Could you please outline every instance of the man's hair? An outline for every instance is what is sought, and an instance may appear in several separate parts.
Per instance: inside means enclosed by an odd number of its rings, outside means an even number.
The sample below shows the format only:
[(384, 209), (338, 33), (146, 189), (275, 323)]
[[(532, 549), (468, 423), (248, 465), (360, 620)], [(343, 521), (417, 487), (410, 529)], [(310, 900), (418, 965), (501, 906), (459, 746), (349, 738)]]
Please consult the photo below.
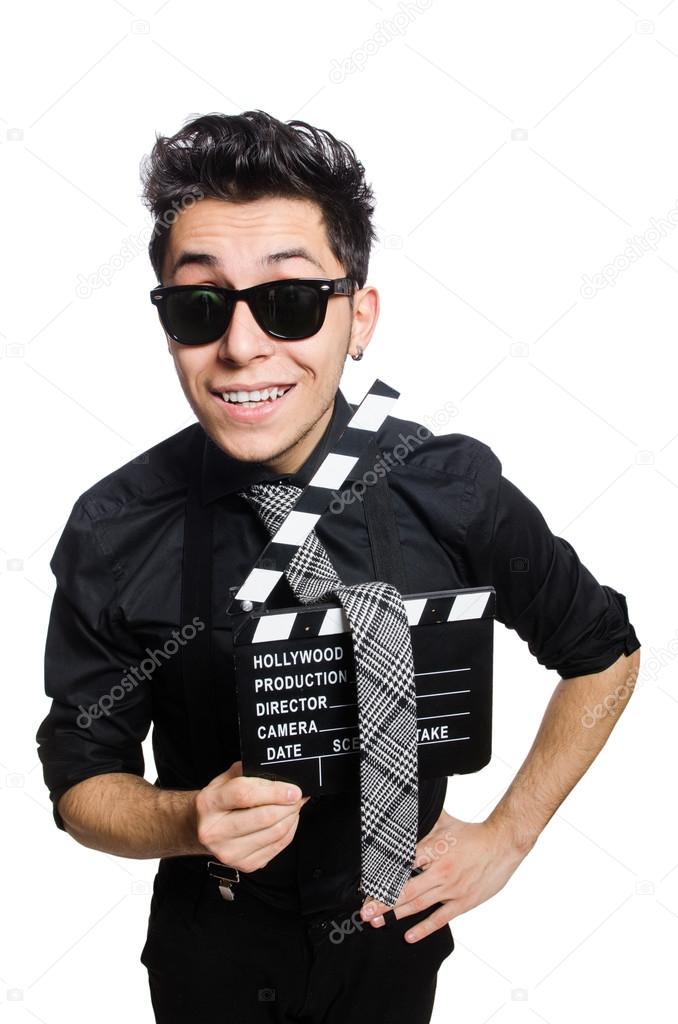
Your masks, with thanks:
[(370, 186), (365, 182), (365, 170), (351, 146), (323, 130), (296, 119), (284, 123), (260, 109), (234, 115), (212, 113), (190, 120), (172, 137), (157, 135), (152, 152), (141, 161), (142, 199), (155, 221), (148, 254), (159, 282), (171, 224), (189, 198), (215, 198), (242, 203), (265, 197), (297, 197), (315, 201), (321, 209), (329, 246), (344, 271), (361, 289), (366, 282), (371, 244), (378, 237), (371, 221), (375, 200)]

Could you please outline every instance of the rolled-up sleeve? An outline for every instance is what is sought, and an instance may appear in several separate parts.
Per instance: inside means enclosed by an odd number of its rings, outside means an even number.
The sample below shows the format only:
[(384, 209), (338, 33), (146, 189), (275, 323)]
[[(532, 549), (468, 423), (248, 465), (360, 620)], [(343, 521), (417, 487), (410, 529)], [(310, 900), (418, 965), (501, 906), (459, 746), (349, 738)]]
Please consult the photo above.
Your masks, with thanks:
[(485, 456), (476, 480), (476, 509), (485, 513), (478, 528), (488, 527), (485, 538), (490, 580), (496, 591), (496, 618), (526, 641), (532, 655), (546, 668), (556, 670), (563, 679), (604, 671), (623, 654), (628, 655), (641, 646), (630, 620), (625, 595), (607, 585), (601, 584), (583, 563), (569, 541), (553, 534), (540, 510), (522, 491), (502, 475), (500, 462), (490, 449), (485, 448)]
[(126, 626), (124, 613), (116, 597), (116, 566), (105, 541), (87, 512), (86, 503), (79, 500), (74, 506), (49, 565), (57, 580), (45, 645), (45, 693), (53, 702), (36, 735), (45, 783), (49, 790), (55, 823), (61, 829), (65, 829), (56, 802), (69, 787), (89, 777), (114, 771), (144, 775), (143, 741), (151, 724), (151, 700), (148, 682), (135, 669), (143, 657), (139, 644)]

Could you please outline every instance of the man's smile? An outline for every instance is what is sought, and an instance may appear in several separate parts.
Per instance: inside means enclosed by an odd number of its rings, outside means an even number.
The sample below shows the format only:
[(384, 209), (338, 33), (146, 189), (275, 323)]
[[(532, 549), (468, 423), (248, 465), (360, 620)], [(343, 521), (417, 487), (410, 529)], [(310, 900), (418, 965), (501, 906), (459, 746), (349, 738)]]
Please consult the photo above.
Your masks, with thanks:
[(286, 396), (295, 388), (296, 384), (269, 384), (260, 385), (233, 385), (225, 386), (224, 390), (216, 389), (210, 389), (213, 396), (220, 403), (221, 407), (227, 409), (227, 415), (233, 419), (246, 422), (255, 422), (270, 415), (277, 407), (285, 403)]

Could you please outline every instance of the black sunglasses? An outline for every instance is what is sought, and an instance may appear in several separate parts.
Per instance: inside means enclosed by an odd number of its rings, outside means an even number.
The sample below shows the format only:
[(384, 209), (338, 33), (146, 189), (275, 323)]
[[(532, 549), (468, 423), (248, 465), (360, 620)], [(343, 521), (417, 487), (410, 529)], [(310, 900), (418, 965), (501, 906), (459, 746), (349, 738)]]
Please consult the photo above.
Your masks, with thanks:
[(184, 285), (157, 287), (150, 292), (151, 302), (156, 305), (163, 328), (173, 340), (183, 345), (201, 345), (220, 339), (228, 328), (236, 302), (240, 299), (246, 301), (256, 322), (269, 336), (281, 340), (301, 340), (312, 336), (320, 330), (325, 320), (328, 300), (331, 295), (353, 295), (355, 283), (351, 278), (333, 279), (295, 278), (264, 283), (240, 290), (208, 285)]

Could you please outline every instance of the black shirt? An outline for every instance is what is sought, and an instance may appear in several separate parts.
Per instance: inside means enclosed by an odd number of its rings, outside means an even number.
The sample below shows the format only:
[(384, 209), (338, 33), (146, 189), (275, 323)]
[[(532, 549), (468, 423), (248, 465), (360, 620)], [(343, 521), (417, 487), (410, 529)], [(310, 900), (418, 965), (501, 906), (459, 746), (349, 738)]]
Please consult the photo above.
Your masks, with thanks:
[[(45, 649), (45, 689), (53, 704), (35, 736), (57, 826), (64, 828), (55, 803), (70, 786), (91, 776), (114, 771), (144, 775), (142, 744), (153, 722), (152, 744), (160, 788), (196, 789), (208, 784), (193, 762), (179, 656), (152, 660), (152, 652), (167, 642), (180, 627), (183, 525), (192, 449), (198, 431), (204, 437), (201, 501), (214, 503), (214, 540), (212, 624), (224, 772), (240, 755), (227, 610), (232, 588), (241, 585), (270, 536), (239, 490), (255, 482), (284, 479), (304, 487), (353, 413), (350, 405), (338, 389), (330, 424), (299, 472), (281, 476), (260, 465), (236, 461), (220, 449), (196, 422), (97, 482), (76, 501), (50, 563), (57, 581)], [(496, 589), (496, 619), (518, 633), (541, 664), (565, 678), (598, 672), (641, 646), (629, 621), (624, 594), (597, 582), (565, 539), (553, 535), (538, 508), (502, 474), (500, 460), (485, 443), (462, 433), (434, 436), (419, 423), (388, 416), (376, 436), (381, 451), (393, 453), (386, 476), (401, 542), (408, 592), (491, 585)], [(355, 904), (360, 871), (360, 825), (358, 793), (343, 793), (310, 800), (302, 809), (294, 840), (263, 869), (241, 875), (241, 884), (271, 904), (308, 913)], [(343, 583), (351, 585), (374, 577), (362, 502), (356, 498), (320, 521), (315, 529)], [(448, 779), (420, 780), (419, 839), (432, 829), (443, 807)], [(207, 857), (162, 858), (159, 872), (179, 881), (182, 871), (205, 874)], [(299, 604), (282, 586), (269, 607)]]

